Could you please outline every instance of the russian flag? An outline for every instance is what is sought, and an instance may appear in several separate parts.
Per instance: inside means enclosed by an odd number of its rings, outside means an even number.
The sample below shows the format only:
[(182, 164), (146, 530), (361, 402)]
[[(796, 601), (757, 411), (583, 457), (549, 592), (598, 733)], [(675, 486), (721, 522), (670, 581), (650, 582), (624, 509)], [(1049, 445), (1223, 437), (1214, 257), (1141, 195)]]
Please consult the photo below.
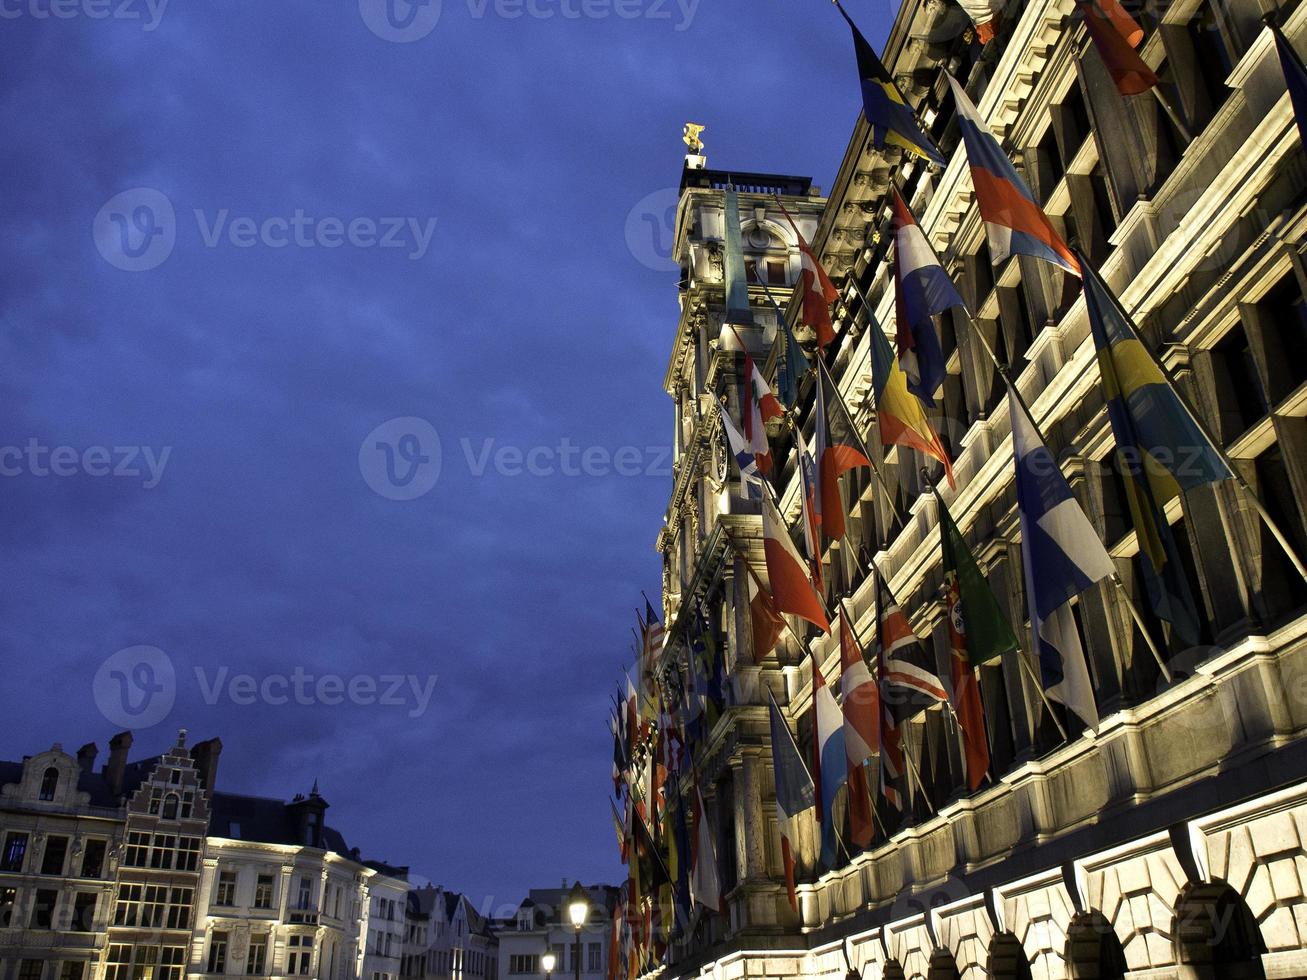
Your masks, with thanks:
[(893, 192), (893, 220), (895, 240), (894, 267), (896, 290), (896, 335), (899, 362), (908, 378), (908, 389), (919, 396), (926, 405), (935, 406), (934, 394), (946, 376), (946, 366), (932, 317), (952, 307), (965, 305), (938, 259), (912, 213), (895, 188)]
[(781, 612), (793, 614), (809, 621), (827, 633), (830, 627), (822, 601), (809, 578), (802, 559), (796, 549), (782, 517), (768, 495), (764, 495), (762, 501), (762, 525), (764, 537), (764, 550), (769, 582), (776, 609)]
[(959, 83), (946, 72), (954, 97), (977, 201), (985, 226), (993, 264), (998, 265), (1015, 253), (1038, 257), (1079, 277), (1078, 262), (1016, 171)]

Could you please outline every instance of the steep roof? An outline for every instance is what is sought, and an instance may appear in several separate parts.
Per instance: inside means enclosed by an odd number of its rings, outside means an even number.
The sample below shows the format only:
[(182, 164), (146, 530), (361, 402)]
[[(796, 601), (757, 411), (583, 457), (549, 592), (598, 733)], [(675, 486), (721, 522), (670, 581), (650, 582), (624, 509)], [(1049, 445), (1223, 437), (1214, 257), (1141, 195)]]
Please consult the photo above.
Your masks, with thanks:
[[(278, 799), (249, 796), (218, 791), (211, 794), (209, 835), (254, 842), (293, 845), (302, 845), (295, 815), (288, 804)], [(324, 825), (322, 832), (324, 849), (358, 860), (358, 856), (351, 853), (342, 835), (333, 828)]]

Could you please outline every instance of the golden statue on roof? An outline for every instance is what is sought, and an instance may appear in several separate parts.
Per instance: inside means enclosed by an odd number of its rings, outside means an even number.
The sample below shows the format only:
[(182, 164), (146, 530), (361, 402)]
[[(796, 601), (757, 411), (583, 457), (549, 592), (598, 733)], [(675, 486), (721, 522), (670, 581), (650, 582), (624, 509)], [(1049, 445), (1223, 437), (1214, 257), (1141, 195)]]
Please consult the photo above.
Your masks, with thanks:
[(705, 130), (706, 126), (691, 122), (687, 122), (684, 127), (683, 136), (683, 140), (689, 149), (691, 153), (698, 154), (702, 153), (704, 144), (700, 138), (700, 134)]

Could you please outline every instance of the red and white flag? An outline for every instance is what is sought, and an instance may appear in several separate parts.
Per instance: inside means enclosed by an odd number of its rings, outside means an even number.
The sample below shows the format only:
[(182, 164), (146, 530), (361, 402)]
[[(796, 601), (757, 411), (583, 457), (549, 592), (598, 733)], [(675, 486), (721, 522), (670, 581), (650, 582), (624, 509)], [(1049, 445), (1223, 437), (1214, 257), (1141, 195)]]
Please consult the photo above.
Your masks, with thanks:
[(762, 502), (762, 522), (764, 538), (764, 549), (769, 581), (776, 609), (780, 612), (794, 614), (829, 632), (830, 626), (822, 601), (809, 577), (803, 560), (797, 551), (782, 517), (769, 497), (764, 495)]

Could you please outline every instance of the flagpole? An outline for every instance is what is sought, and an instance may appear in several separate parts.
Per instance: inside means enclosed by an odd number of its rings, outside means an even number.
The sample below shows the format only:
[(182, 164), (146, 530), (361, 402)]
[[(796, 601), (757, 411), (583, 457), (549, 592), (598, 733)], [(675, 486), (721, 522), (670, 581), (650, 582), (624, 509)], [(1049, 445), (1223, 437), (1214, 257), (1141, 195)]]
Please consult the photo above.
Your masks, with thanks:
[[(1300, 575), (1307, 581), (1307, 567), (1292, 546), (1284, 533), (1223, 448), (1218, 443), (1205, 422), (1195, 411), (1172, 373), (1160, 360), (1147, 342), (1140, 336), (1141, 346), (1171, 387), (1179, 402), (1199, 431), (1222, 460), (1240, 488), (1244, 491), (1257, 513)], [(1134, 322), (1112, 290), (1106, 289), (1109, 299), (1128, 323), (1134, 328)], [(1084, 255), (1078, 255), (1078, 260), (1084, 264)], [(1136, 327), (1133, 331), (1139, 336)]]
[[(755, 571), (745, 551), (731, 534), (727, 531), (726, 536), (732, 547), (744, 560), (746, 571), (751, 576), (758, 587), (770, 595), (772, 591), (763, 584)], [(783, 624), (797, 642), (801, 651), (805, 653), (809, 653), (807, 642), (794, 628), (789, 621), (788, 614), (784, 613), (777, 609), (776, 611)]]

